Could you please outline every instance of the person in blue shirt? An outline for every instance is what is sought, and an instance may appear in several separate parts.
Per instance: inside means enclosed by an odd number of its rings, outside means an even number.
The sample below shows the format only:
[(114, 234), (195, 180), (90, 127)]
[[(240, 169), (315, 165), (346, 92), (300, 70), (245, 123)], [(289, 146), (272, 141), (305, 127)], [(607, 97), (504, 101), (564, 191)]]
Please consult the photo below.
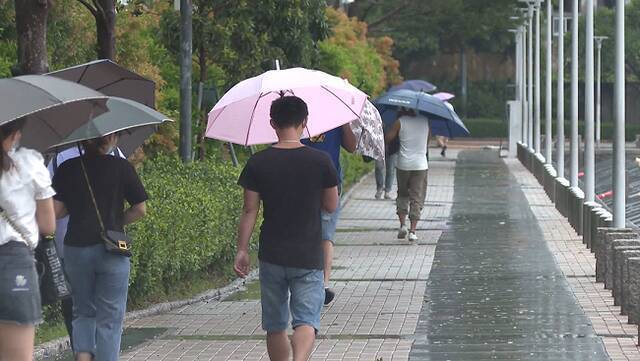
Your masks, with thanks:
[[(304, 140), (303, 144), (325, 152), (329, 155), (336, 169), (339, 179), (338, 189), (341, 193), (343, 175), (340, 163), (340, 153), (342, 148), (351, 153), (355, 152), (357, 145), (357, 140), (349, 123), (342, 126), (329, 131), (321, 135)], [(329, 287), (329, 283), (332, 265), (336, 229), (340, 211), (340, 205), (334, 213), (322, 212), (322, 232), (324, 259), (325, 305), (330, 303), (336, 295)]]

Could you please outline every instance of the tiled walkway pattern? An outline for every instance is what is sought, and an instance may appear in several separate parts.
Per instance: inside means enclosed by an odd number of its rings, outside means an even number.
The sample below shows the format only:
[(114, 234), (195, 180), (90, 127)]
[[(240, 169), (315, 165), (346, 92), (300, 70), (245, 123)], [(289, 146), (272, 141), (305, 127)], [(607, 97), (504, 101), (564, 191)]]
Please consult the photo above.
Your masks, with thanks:
[(602, 283), (595, 283), (595, 258), (582, 242), (582, 238), (576, 234), (568, 222), (564, 220), (535, 178), (516, 160), (506, 160), (507, 164), (518, 182), (521, 186), (544, 235), (546, 241), (555, 258), (558, 265), (566, 277), (579, 303), (591, 321), (596, 333), (602, 338), (608, 353), (613, 361), (622, 360), (627, 360), (631, 361), (640, 360), (640, 351), (638, 347), (637, 326), (627, 324), (627, 316), (620, 316), (620, 306), (613, 306), (613, 299), (609, 290), (605, 290)]
[[(419, 242), (414, 244), (396, 239), (397, 222), (394, 201), (373, 199), (376, 184), (372, 175), (351, 193), (351, 197), (342, 212), (336, 242), (332, 288), (338, 293), (335, 301), (324, 309), (321, 321), (321, 331), (311, 360), (392, 361), (408, 360), (424, 297), (426, 284), (431, 268), (435, 248), (449, 217), (453, 201), (453, 179), (456, 151), (451, 151), (448, 160), (435, 160), (429, 175), (429, 188), (421, 226), (418, 232)], [(199, 360), (268, 360), (263, 332), (260, 326), (261, 311), (258, 300), (199, 303), (163, 314), (134, 321), (128, 327), (168, 328), (170, 333), (157, 340), (149, 342), (122, 356), (122, 361)]]

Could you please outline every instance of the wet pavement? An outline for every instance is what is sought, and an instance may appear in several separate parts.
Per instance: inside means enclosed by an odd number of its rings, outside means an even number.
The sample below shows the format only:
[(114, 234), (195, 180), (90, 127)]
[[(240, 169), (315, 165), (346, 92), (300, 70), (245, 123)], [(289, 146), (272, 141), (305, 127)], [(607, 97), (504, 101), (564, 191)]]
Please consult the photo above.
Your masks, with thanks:
[(562, 271), (558, 268), (521, 188), (496, 152), (464, 151), (458, 157), (455, 174), (455, 191), (451, 218), (446, 229), (438, 242), (432, 268), (426, 288), (425, 301), (418, 323), (410, 360), (608, 360), (602, 341), (595, 333), (590, 321), (578, 303)]

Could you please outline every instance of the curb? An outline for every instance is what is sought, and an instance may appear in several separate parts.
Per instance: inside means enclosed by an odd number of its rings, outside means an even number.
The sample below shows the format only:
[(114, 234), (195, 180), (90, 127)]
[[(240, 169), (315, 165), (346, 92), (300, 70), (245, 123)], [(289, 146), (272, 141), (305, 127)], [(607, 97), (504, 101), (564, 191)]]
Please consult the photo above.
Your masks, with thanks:
[(342, 208), (346, 206), (351, 199), (356, 189), (364, 183), (364, 182), (373, 172), (372, 170), (361, 177), (358, 181), (353, 184), (352, 185), (346, 193), (341, 197), (340, 202), (340, 207)]
[[(141, 318), (155, 315), (200, 302), (207, 301), (217, 301), (243, 289), (246, 283), (258, 279), (258, 269), (252, 271), (246, 279), (237, 278), (226, 286), (216, 289), (212, 289), (198, 295), (190, 299), (167, 302), (154, 305), (142, 310), (127, 312), (124, 319), (126, 328), (126, 323)], [(41, 360), (47, 357), (54, 356), (67, 350), (70, 348), (69, 341), (69, 337), (65, 336), (42, 344), (35, 347), (34, 352), (34, 360)]]

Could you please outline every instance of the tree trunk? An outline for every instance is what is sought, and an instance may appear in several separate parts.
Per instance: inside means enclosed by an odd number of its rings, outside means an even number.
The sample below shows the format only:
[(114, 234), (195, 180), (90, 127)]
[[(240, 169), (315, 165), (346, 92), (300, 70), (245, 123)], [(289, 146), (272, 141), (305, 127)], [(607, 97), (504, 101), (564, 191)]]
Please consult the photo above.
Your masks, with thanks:
[[(198, 152), (198, 160), (203, 161), (206, 155), (205, 140), (205, 134), (207, 122), (207, 113), (206, 109), (202, 109), (203, 107), (202, 102), (200, 105), (202, 116), (201, 120), (198, 123), (198, 128), (200, 129), (200, 133), (197, 140), (199, 145)], [(204, 85), (208, 77), (207, 60), (207, 54), (206, 49), (204, 44), (200, 44), (200, 48), (198, 49), (199, 55), (198, 57), (199, 61), (200, 73), (200, 77), (199, 82)]]
[(116, 0), (99, 0), (100, 9), (96, 13), (95, 17), (97, 34), (97, 55), (99, 59), (106, 59), (115, 60), (115, 46), (116, 38), (115, 34), (116, 16)]
[(467, 60), (465, 48), (464, 46), (460, 46), (460, 81), (462, 104), (462, 110), (465, 117), (467, 116), (467, 106), (468, 94), (467, 71)]
[(48, 12), (51, 5), (50, 0), (15, 0), (15, 7), (16, 25), (18, 42), (17, 46), (18, 64), (12, 70), (13, 76), (28, 74), (39, 74), (48, 72), (48, 62), (46, 38)]

